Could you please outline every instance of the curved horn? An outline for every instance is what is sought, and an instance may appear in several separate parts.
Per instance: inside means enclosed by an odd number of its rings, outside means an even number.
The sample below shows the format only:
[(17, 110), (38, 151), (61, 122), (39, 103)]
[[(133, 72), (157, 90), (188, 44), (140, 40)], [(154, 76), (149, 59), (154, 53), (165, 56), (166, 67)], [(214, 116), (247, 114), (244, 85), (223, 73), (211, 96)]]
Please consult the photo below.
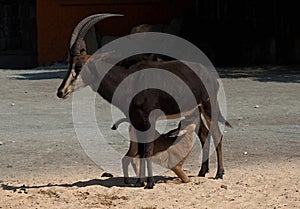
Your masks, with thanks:
[[(94, 14), (96, 15), (92, 15), (85, 18), (77, 24), (77, 25), (73, 31), (70, 43), (70, 48), (73, 47), (74, 47), (77, 52), (76, 47), (77, 49), (80, 42), (85, 36), (90, 28), (99, 21), (109, 17), (118, 16), (124, 16), (120, 14)], [(74, 45), (76, 46), (73, 46)]]
[(75, 42), (79, 32), (84, 25), (91, 19), (94, 19), (92, 18), (102, 15), (100, 14), (94, 14), (96, 15), (92, 15), (85, 18), (78, 23), (74, 29), (71, 36), (70, 45), (70, 49), (72, 46)]

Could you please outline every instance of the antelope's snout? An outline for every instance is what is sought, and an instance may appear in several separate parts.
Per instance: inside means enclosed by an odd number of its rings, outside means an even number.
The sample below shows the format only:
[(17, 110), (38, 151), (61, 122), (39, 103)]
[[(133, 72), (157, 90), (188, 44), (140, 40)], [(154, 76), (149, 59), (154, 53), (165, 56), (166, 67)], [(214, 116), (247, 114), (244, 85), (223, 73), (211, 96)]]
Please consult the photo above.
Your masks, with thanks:
[(60, 90), (58, 90), (57, 93), (57, 97), (59, 98), (63, 98), (64, 95), (62, 91)]
[(74, 90), (70, 89), (68, 90), (58, 89), (57, 94), (56, 94), (58, 98), (66, 99)]
[(60, 98), (64, 99), (68, 97), (73, 91), (74, 93), (74, 89), (75, 89), (73, 84), (68, 85), (70, 86), (62, 86), (58, 88), (57, 93), (58, 94), (56, 94), (58, 98)]

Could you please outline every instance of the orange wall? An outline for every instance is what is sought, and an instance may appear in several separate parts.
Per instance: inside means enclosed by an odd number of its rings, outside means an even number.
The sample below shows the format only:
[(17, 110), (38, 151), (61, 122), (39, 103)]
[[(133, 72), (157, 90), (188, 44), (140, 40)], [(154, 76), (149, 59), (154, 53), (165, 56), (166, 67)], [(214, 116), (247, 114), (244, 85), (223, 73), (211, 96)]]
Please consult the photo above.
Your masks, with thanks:
[(191, 0), (186, 1), (174, 0), (37, 0), (37, 13), (38, 47), (38, 65), (46, 65), (58, 61), (65, 61), (67, 57), (67, 54), (69, 39), (73, 29), (81, 19), (89, 15), (97, 13), (117, 13), (124, 14), (126, 17), (116, 17), (109, 19), (107, 19), (97, 25), (97, 30), (99, 30), (102, 35), (124, 35), (128, 34), (131, 28), (136, 25), (143, 23), (166, 23), (175, 17), (184, 15), (191, 8)]

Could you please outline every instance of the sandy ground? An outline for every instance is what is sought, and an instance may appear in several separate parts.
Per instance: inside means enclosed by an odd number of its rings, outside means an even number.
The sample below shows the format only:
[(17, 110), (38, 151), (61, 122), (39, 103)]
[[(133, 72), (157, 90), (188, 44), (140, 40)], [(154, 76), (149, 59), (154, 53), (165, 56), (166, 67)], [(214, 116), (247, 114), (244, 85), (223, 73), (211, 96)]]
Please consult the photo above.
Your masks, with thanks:
[[(66, 70), (56, 68), (41, 68), (30, 70), (0, 70), (0, 179), (0, 208), (149, 208), (294, 208), (300, 208), (300, 101), (299, 97), (300, 81), (299, 67), (267, 67), (263, 68), (235, 68), (219, 69), (226, 94), (228, 109), (228, 119), (235, 128), (226, 130), (223, 147), (224, 153), (225, 175), (223, 180), (212, 179), (216, 171), (215, 158), (211, 160), (209, 174), (204, 178), (195, 177), (199, 170), (199, 142), (195, 147), (184, 167), (193, 180), (189, 184), (165, 184), (163, 179), (176, 177), (171, 171), (156, 177), (157, 183), (153, 190), (145, 190), (124, 185), (121, 177), (108, 178), (100, 176), (104, 171), (89, 159), (80, 145), (74, 130), (72, 118), (72, 98), (63, 101), (56, 98), (55, 92)], [(128, 142), (120, 139), (118, 133), (110, 131), (110, 122), (104, 119), (111, 114), (104, 102), (98, 97), (97, 102), (97, 117), (99, 126), (104, 127), (113, 147), (123, 152), (128, 148)]]

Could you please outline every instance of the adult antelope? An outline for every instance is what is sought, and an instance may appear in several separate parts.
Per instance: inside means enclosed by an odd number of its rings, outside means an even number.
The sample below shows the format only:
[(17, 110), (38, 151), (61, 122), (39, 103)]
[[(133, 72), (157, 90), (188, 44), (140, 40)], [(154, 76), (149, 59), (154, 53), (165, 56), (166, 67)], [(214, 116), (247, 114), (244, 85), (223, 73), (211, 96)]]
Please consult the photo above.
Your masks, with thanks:
[[(203, 148), (203, 162), (198, 176), (204, 176), (208, 171), (209, 145), (205, 143), (210, 130), (216, 147), (218, 168), (215, 179), (223, 178), (224, 170), (222, 159), (222, 134), (218, 125), (218, 121), (227, 123), (221, 114), (217, 99), (219, 84), (216, 78), (210, 75), (210, 73), (199, 64), (201, 78), (185, 64), (177, 60), (165, 61), (158, 59), (153, 59), (153, 56), (139, 55), (133, 58), (128, 62), (121, 62), (110, 69), (106, 74), (101, 76), (101, 69), (98, 69), (94, 72), (87, 72), (80, 74), (84, 64), (86, 63), (90, 56), (86, 54), (86, 48), (83, 40), (87, 32), (95, 23), (108, 17), (121, 16), (116, 14), (97, 14), (88, 17), (81, 21), (75, 28), (72, 35), (69, 52), (69, 67), (68, 72), (57, 91), (58, 98), (65, 98), (77, 89), (89, 85), (96, 91), (107, 101), (120, 109), (130, 121), (135, 130), (136, 138), (144, 146), (138, 146), (138, 154), (141, 158), (140, 165), (140, 175), (136, 186), (144, 186), (145, 179), (145, 167), (147, 163), (147, 183), (144, 189), (151, 189), (154, 185), (154, 181), (152, 167), (153, 144), (155, 133), (155, 125), (155, 121), (160, 118), (162, 113), (166, 116), (179, 117), (195, 109), (195, 107), (199, 108), (199, 113), (203, 114), (208, 126), (209, 130), (204, 126), (198, 134)], [(177, 93), (177, 99), (172, 98), (169, 94), (161, 90), (152, 88), (144, 90), (133, 96), (131, 90), (135, 89), (137, 83), (143, 83), (148, 81), (146, 76), (138, 76), (127, 89), (124, 89), (120, 97), (113, 100), (114, 93), (123, 80), (134, 73), (150, 68), (161, 69), (176, 76), (188, 86), (193, 95), (197, 105), (186, 99), (186, 92), (177, 84), (165, 83), (162, 81), (163, 85), (172, 86), (172, 90)], [(102, 78), (100, 85), (95, 86), (90, 80), (100, 77)], [(203, 78), (210, 86), (210, 94), (203, 82)], [(176, 101), (181, 101), (182, 105), (179, 107)], [(130, 104), (129, 109), (124, 103)], [(213, 120), (215, 114), (218, 120)], [(162, 111), (153, 111), (158, 109)]]

